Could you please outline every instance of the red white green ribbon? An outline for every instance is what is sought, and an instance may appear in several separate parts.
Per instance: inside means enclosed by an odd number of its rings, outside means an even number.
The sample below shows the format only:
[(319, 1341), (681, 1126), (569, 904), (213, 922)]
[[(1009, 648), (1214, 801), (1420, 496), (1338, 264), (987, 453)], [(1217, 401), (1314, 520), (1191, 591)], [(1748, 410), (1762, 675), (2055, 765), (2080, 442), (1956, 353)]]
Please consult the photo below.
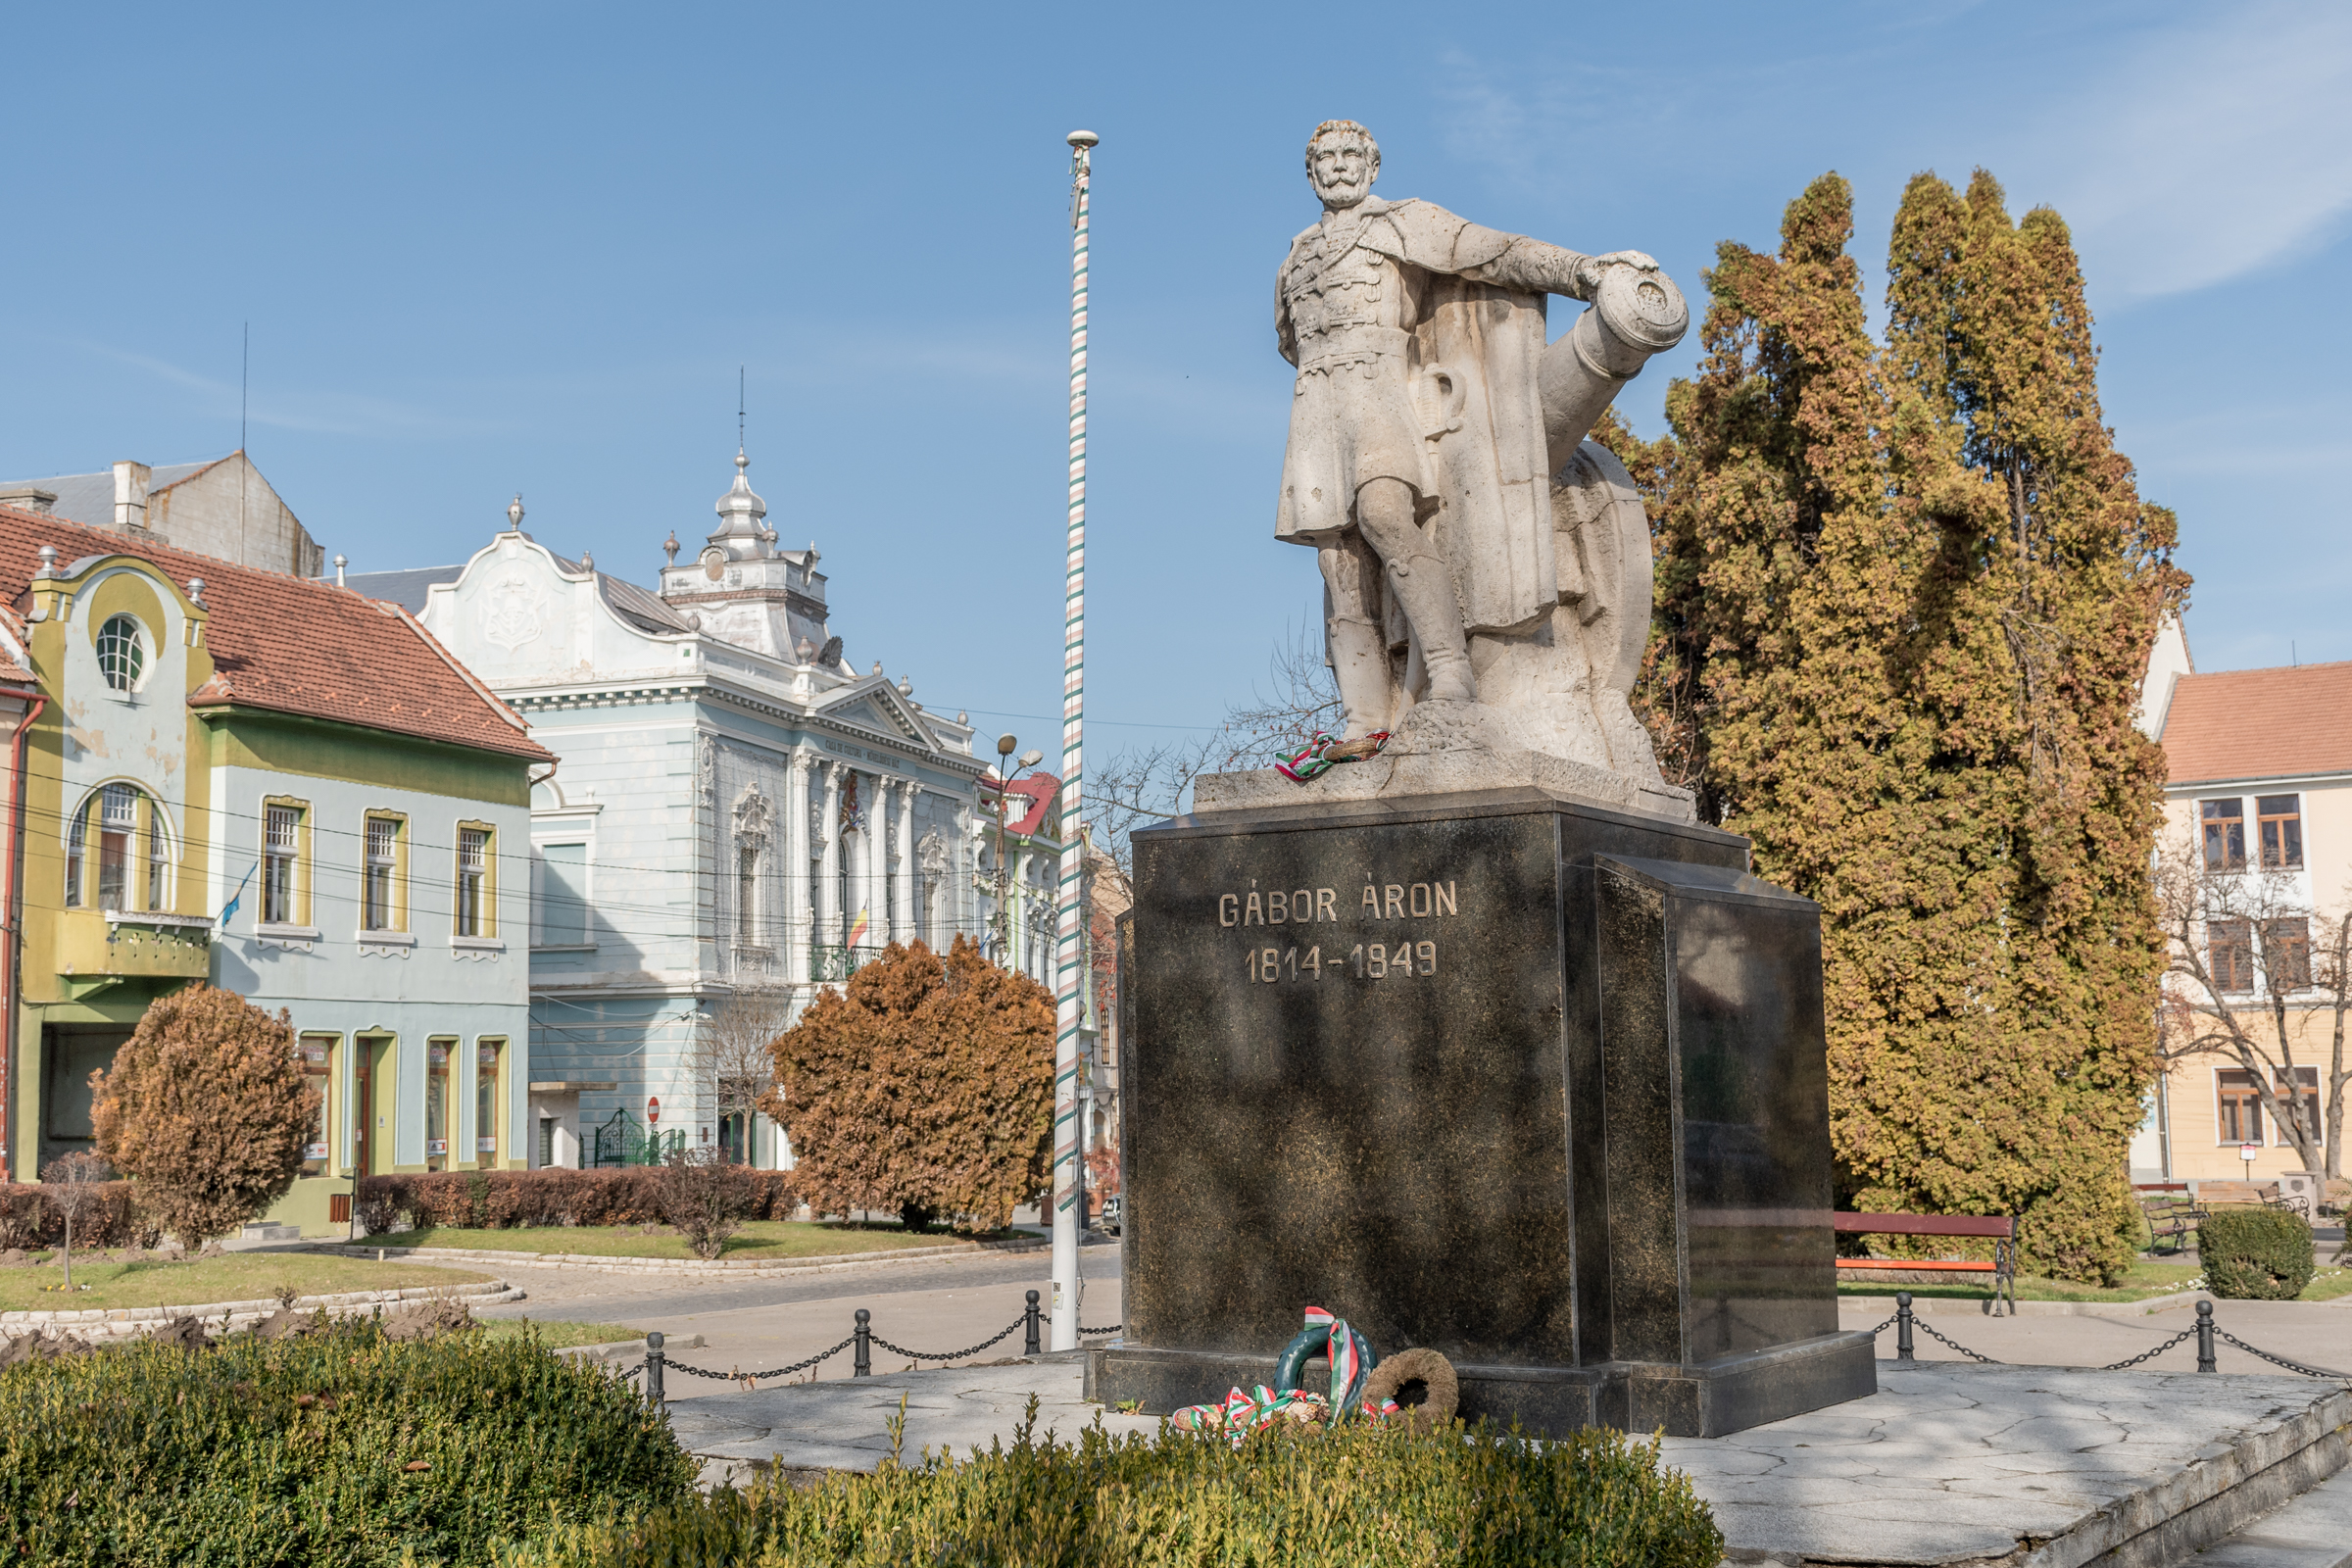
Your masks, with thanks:
[(1390, 732), (1375, 732), (1348, 746), (1369, 745), (1371, 750), (1361, 756), (1335, 756), (1329, 755), (1344, 742), (1318, 729), (1307, 747), (1276, 762), (1277, 770), (1294, 782), (1304, 783), (1318, 776), (1337, 763), (1363, 760), (1378, 754), (1391, 737)]
[(1376, 1406), (1360, 1399), (1371, 1358), (1369, 1344), (1345, 1321), (1319, 1307), (1309, 1305), (1304, 1312), (1305, 1329), (1326, 1328), (1331, 1374), (1329, 1396), (1305, 1390), (1274, 1391), (1261, 1384), (1250, 1392), (1235, 1386), (1223, 1400), (1185, 1407), (1170, 1417), (1171, 1425), (1180, 1430), (1225, 1433), (1238, 1446), (1244, 1438), (1286, 1419), (1314, 1424), (1330, 1422), (1334, 1410), (1378, 1419), (1400, 1414), (1400, 1407), (1392, 1397)]

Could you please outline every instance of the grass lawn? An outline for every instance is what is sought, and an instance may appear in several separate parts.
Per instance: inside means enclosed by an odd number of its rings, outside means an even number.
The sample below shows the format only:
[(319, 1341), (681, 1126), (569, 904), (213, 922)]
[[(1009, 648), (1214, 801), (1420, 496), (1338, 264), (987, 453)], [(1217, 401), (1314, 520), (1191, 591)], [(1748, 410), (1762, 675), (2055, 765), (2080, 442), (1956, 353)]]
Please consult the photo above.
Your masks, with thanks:
[[(433, 1227), (371, 1237), (367, 1245), (442, 1248), (681, 1259), (695, 1256), (681, 1236), (663, 1226), (650, 1235), (637, 1225), (492, 1229)], [(896, 1224), (855, 1224), (847, 1222), (756, 1221), (745, 1224), (726, 1245), (725, 1260), (781, 1259), (944, 1245), (970, 1238), (942, 1230), (913, 1235)]]
[[(2136, 1261), (2118, 1288), (2103, 1289), (2075, 1282), (2020, 1275), (2014, 1284), (2017, 1300), (2132, 1302), (2187, 1289), (2202, 1273), (2196, 1265), (2151, 1261), (2143, 1258)], [(1990, 1296), (1989, 1276), (1971, 1276), (1968, 1283), (1906, 1284), (1839, 1279), (1839, 1296), (1889, 1298), (1897, 1291), (1907, 1291), (1916, 1298), (1984, 1299)]]
[(304, 1295), (473, 1283), (493, 1277), (486, 1274), (423, 1265), (282, 1252), (232, 1252), (219, 1257), (178, 1262), (149, 1261), (122, 1263), (75, 1257), (73, 1270), (74, 1291), (41, 1290), (61, 1282), (61, 1270), (53, 1264), (0, 1268), (0, 1310), (80, 1310), (111, 1307), (208, 1304), (212, 1302), (268, 1298), (285, 1285)]
[(495, 1341), (520, 1339), (528, 1329), (536, 1329), (540, 1344), (549, 1348), (607, 1344), (643, 1339), (646, 1331), (627, 1326), (556, 1320), (499, 1319), (483, 1320), (481, 1326), (488, 1338)]

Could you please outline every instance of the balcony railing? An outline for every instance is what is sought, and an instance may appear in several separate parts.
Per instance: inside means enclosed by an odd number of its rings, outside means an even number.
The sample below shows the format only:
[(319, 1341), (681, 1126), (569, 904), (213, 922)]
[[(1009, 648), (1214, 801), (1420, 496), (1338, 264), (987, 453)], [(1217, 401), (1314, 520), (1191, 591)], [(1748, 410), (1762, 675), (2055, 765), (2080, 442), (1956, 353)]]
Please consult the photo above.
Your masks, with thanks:
[(817, 983), (845, 981), (862, 964), (880, 956), (884, 950), (881, 946), (863, 945), (854, 948), (818, 945), (812, 949), (810, 979)]

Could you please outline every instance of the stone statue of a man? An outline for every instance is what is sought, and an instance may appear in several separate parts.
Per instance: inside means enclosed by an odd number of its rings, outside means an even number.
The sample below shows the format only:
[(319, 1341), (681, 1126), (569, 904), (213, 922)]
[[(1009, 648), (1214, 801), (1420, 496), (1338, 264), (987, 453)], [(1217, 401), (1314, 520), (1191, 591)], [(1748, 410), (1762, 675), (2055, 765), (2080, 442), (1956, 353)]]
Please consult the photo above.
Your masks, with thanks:
[[(1432, 744), (1531, 750), (1623, 771), (1656, 768), (1623, 700), (1631, 675), (1614, 646), (1595, 661), (1582, 632), (1604, 608), (1647, 624), (1647, 542), (1622, 539), (1630, 482), (1606, 452), (1579, 444), (1607, 402), (1647, 356), (1679, 339), (1688, 314), (1651, 258), (1633, 251), (1593, 257), (1477, 225), (1423, 201), (1373, 198), (1379, 148), (1361, 124), (1334, 120), (1314, 131), (1305, 164), (1325, 213), (1294, 240), (1278, 274), (1277, 345), (1298, 371), (1277, 517), (1277, 537), (1317, 548), (1326, 593), (1327, 646), (1352, 740), (1405, 725), (1427, 750)], [(1545, 348), (1545, 295), (1601, 301), (1592, 320)], [(1641, 607), (1624, 603), (1627, 568), (1640, 571)], [(1583, 539), (1596, 517), (1608, 538)]]

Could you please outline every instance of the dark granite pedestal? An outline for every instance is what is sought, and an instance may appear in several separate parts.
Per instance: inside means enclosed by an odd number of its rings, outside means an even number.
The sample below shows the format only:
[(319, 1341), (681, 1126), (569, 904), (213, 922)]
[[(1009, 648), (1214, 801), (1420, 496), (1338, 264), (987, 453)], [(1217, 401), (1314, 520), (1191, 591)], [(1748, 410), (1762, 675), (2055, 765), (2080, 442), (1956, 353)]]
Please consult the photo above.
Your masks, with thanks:
[(1310, 1302), (1348, 1318), (1384, 1353), (1415, 1346), (1443, 1350), (1461, 1372), (1464, 1410), (1557, 1433), (1589, 1424), (1714, 1436), (1874, 1392), (1870, 1338), (1838, 1332), (1817, 907), (1745, 874), (1746, 843), (1722, 832), (1520, 791), (1220, 813), (1136, 834), (1137, 906), (1122, 934), (1125, 1341), (1091, 1357), (1092, 1394), (1160, 1412), (1263, 1380)]

